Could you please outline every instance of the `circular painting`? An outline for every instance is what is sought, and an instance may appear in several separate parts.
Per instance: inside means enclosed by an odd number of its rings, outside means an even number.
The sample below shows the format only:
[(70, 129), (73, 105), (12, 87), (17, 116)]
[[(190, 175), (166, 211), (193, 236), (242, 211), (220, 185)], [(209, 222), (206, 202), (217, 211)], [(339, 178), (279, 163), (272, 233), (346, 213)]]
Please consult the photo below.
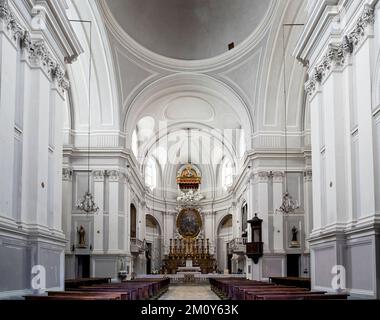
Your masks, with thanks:
[(186, 238), (193, 238), (197, 237), (201, 230), (202, 224), (202, 222), (200, 214), (197, 209), (193, 209), (187, 208), (189, 209), (183, 209), (179, 214), (177, 218), (177, 228), (180, 235)]

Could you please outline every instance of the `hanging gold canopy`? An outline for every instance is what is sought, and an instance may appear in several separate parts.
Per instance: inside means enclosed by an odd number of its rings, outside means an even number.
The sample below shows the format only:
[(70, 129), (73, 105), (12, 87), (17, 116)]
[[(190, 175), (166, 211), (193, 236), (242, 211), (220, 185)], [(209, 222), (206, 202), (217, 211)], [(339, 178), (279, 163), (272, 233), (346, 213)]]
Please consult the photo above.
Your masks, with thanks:
[(188, 165), (180, 171), (177, 176), (177, 184), (179, 185), (180, 189), (198, 189), (200, 184), (201, 184), (201, 176), (200, 176), (192, 165)]

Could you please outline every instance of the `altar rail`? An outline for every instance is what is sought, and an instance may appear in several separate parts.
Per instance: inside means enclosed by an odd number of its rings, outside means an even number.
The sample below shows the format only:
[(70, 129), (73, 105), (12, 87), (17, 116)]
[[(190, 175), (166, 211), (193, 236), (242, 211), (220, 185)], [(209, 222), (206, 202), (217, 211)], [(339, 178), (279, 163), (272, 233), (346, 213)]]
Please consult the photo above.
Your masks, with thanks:
[[(209, 278), (216, 279), (232, 279), (230, 278), (239, 279), (246, 279), (246, 275), (242, 274), (231, 274), (227, 275), (221, 274), (195, 274), (194, 277), (195, 283), (209, 283)], [(183, 274), (172, 274), (168, 275), (138, 275), (138, 278), (155, 279), (161, 279), (162, 277), (169, 278), (171, 284), (180, 284), (185, 283), (185, 275)]]

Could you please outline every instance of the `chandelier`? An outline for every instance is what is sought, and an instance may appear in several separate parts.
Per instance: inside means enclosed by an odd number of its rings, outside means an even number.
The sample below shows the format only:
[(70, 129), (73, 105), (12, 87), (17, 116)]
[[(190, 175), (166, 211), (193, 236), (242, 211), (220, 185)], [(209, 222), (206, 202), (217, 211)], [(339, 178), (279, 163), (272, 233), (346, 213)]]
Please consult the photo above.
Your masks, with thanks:
[(292, 196), (287, 192), (285, 192), (282, 199), (282, 203), (280, 207), (277, 211), (281, 212), (279, 213), (287, 214), (294, 213), (299, 207), (298, 201), (297, 200), (293, 200)]
[(79, 202), (76, 208), (87, 213), (87, 214), (96, 212), (100, 209), (96, 206), (93, 195), (89, 192), (86, 192), (82, 199)]
[(196, 206), (198, 205), (200, 201), (204, 199), (204, 196), (198, 191), (199, 190), (195, 191), (191, 189), (188, 191), (180, 191), (180, 195), (177, 198), (177, 202), (182, 205), (191, 206)]
[(284, 107), (285, 129), (285, 173), (284, 177), (285, 181), (285, 192), (282, 198), (282, 203), (279, 209), (275, 211), (285, 215), (293, 213), (300, 207), (298, 201), (293, 199), (288, 190), (287, 176), (288, 168), (288, 139), (287, 120), (288, 116), (287, 115), (287, 101), (286, 78), (286, 68), (285, 45), (285, 26), (297, 26), (301, 24), (283, 24), (283, 52), (284, 70), (283, 74), (284, 96)]
[(76, 206), (78, 210), (85, 212), (87, 214), (92, 214), (96, 213), (99, 209), (97, 205), (95, 204), (94, 197), (90, 191), (90, 159), (91, 143), (90, 139), (91, 129), (91, 86), (92, 64), (92, 22), (83, 20), (70, 20), (71, 22), (90, 23), (89, 52), (89, 76), (88, 81), (89, 79), (88, 90), (88, 135), (87, 170), (88, 174), (87, 179), (87, 190), (82, 198), (78, 202)]

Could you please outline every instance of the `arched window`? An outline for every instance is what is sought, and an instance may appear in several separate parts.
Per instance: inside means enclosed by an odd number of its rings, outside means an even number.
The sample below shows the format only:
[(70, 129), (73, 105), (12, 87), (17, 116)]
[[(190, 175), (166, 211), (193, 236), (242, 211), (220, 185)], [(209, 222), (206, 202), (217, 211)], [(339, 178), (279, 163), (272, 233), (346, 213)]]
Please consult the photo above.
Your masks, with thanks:
[(156, 174), (157, 174), (156, 170), (156, 166), (155, 161), (151, 158), (148, 159), (145, 169), (145, 183), (149, 188), (154, 189), (156, 186)]
[(232, 186), (233, 182), (233, 166), (230, 160), (228, 159), (224, 161), (222, 169), (222, 183), (224, 188), (227, 188)]
[(134, 130), (132, 136), (132, 140), (131, 147), (132, 151), (136, 158), (138, 157), (138, 139), (136, 130)]

